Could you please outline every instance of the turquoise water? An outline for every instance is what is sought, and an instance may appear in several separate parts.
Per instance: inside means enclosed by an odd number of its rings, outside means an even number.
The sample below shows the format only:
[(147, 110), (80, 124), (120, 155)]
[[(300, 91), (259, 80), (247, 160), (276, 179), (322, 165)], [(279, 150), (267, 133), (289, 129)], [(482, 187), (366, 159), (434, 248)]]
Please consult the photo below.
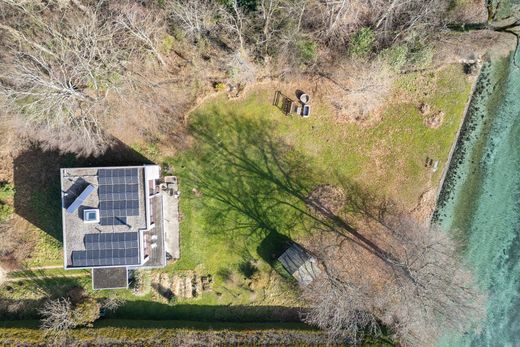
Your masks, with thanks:
[[(495, 62), (484, 67), (477, 91), (473, 97), (470, 118), (466, 125), (464, 142), (459, 143), (455, 160), (444, 188), (444, 203), (439, 209), (439, 220), (443, 226), (454, 233), (461, 241), (468, 267), (473, 270), (480, 288), (488, 293), (487, 315), (480, 331), (472, 331), (463, 336), (457, 336), (443, 339), (441, 346), (520, 346), (520, 70), (514, 65), (512, 56), (508, 61)], [(516, 54), (516, 61), (520, 61), (520, 49)]]

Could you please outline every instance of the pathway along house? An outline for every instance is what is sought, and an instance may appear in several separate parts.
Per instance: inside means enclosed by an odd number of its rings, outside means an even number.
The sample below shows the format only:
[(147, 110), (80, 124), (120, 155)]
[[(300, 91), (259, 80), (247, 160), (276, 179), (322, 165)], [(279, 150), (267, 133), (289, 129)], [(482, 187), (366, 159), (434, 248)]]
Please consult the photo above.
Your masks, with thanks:
[(92, 269), (93, 289), (128, 288), (128, 269), (149, 268), (164, 267), (166, 263), (165, 236), (165, 225), (163, 215), (164, 204), (162, 192), (160, 188), (160, 167), (156, 165), (145, 165), (141, 166), (86, 168), (62, 168), (61, 173), (64, 264), (65, 270), (84, 269)]

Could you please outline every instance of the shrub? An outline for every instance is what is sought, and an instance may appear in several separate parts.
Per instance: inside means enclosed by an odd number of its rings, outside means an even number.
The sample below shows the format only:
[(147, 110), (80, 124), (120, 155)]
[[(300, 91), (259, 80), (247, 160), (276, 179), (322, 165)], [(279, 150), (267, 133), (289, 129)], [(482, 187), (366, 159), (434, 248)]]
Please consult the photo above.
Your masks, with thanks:
[(218, 82), (214, 84), (214, 89), (217, 91), (223, 91), (227, 89), (227, 87), (225, 83), (221, 82)]
[(3, 201), (13, 196), (14, 196), (15, 191), (13, 185), (10, 184), (6, 182), (0, 182), (0, 200)]
[(416, 37), (411, 40), (408, 46), (409, 46), (408, 60), (409, 64), (413, 66), (418, 69), (427, 68), (432, 63), (434, 51), (432, 46), (423, 39)]
[(1, 204), (0, 202), (0, 222), (8, 220), (11, 216), (13, 214), (14, 210), (11, 206), (5, 204)]
[(100, 316), (100, 306), (94, 298), (89, 297), (82, 302), (76, 305), (73, 311), (73, 319), (77, 327), (78, 326), (87, 326), (91, 327), (94, 321), (96, 321)]
[(174, 37), (170, 35), (166, 35), (164, 39), (162, 41), (162, 46), (161, 48), (163, 52), (167, 54), (171, 52), (173, 48), (174, 42)]
[(226, 268), (222, 268), (218, 270), (217, 275), (223, 282), (228, 282), (230, 279), (232, 275), (232, 271), (230, 269)]
[(7, 200), (13, 197), (15, 192), (14, 187), (10, 184), (3, 181), (0, 185), (0, 222), (4, 221), (10, 218), (14, 211), (13, 207), (8, 204), (6, 200)]
[(399, 44), (386, 49), (382, 53), (383, 58), (394, 71), (399, 72), (405, 65), (407, 63), (408, 47), (406, 44)]
[(116, 297), (117, 296), (112, 296), (107, 298), (106, 298), (102, 301), (101, 308), (105, 310), (110, 312), (114, 312), (120, 307), (124, 305), (126, 301), (124, 299)]
[(315, 60), (317, 56), (317, 47), (315, 42), (311, 40), (307, 39), (301, 39), (296, 42), (296, 45), (297, 53), (299, 60), (303, 63), (307, 63), (311, 62)]
[(382, 51), (381, 56), (394, 71), (398, 72), (405, 68), (424, 69), (431, 65), (433, 58), (434, 51), (432, 46), (423, 39), (415, 37), (409, 41), (395, 45)]
[(375, 35), (372, 29), (368, 27), (363, 27), (354, 35), (349, 44), (349, 51), (352, 56), (362, 58), (366, 57), (372, 50), (375, 40)]
[(239, 266), (239, 270), (243, 276), (249, 279), (251, 279), (259, 270), (257, 266), (251, 261), (247, 261), (245, 262), (240, 264)]

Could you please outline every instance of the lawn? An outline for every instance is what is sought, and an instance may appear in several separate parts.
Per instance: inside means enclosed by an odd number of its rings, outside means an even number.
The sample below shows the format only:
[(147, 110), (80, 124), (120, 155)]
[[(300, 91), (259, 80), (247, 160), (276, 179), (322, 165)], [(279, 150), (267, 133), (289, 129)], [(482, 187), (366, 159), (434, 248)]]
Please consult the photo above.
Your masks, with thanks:
[[(193, 112), (190, 118), (191, 129), (195, 143), (192, 149), (175, 158), (166, 159), (174, 167), (181, 180), (181, 210), (182, 214), (181, 241), (182, 257), (171, 270), (192, 269), (199, 265), (213, 273), (229, 269), (237, 269), (245, 260), (265, 261), (257, 250), (262, 240), (270, 233), (274, 231), (295, 239), (309, 236), (295, 220), (299, 216), (288, 209), (276, 205), (272, 200), (283, 200), (280, 185), (285, 184), (295, 190), (286, 195), (308, 194), (313, 187), (322, 184), (344, 185), (346, 181), (398, 201), (408, 207), (417, 204), (421, 192), (438, 185), (444, 165), (458, 129), (471, 88), (471, 81), (467, 79), (460, 66), (451, 65), (435, 74), (405, 74), (397, 83), (398, 95), (385, 111), (380, 121), (370, 126), (360, 126), (356, 124), (337, 124), (330, 110), (318, 101), (314, 106), (311, 118), (287, 117), (271, 103), (273, 90), (258, 89), (238, 101), (229, 101), (224, 95), (216, 97)], [(419, 102), (428, 103), (432, 109), (444, 111), (445, 117), (442, 126), (436, 130), (425, 126), (418, 107)], [(439, 160), (439, 168), (435, 173), (423, 166), (427, 156)], [(428, 90), (418, 88), (418, 84), (431, 85)], [(290, 200), (298, 205), (298, 196)], [(283, 177), (285, 172), (290, 173), (291, 178)], [(398, 98), (414, 101), (398, 102)]]
[[(293, 312), (287, 308), (300, 306), (297, 287), (275, 260), (290, 239), (305, 242), (313, 233), (313, 223), (304, 200), (318, 185), (331, 184), (352, 192), (365, 191), (392, 199), (408, 209), (416, 205), (423, 191), (437, 187), (471, 90), (471, 81), (459, 65), (450, 65), (434, 73), (414, 73), (402, 75), (396, 83), (394, 93), (379, 119), (369, 124), (338, 123), (331, 108), (318, 96), (313, 96), (311, 118), (286, 117), (272, 102), (275, 89), (264, 86), (254, 89), (238, 100), (230, 100), (223, 94), (213, 97), (191, 113), (188, 121), (192, 142), (190, 148), (173, 157), (163, 157), (156, 146), (134, 146), (134, 151), (153, 152), (154, 158), (166, 166), (172, 166), (180, 180), (181, 194), (181, 259), (163, 269), (149, 271), (145, 276), (148, 284), (139, 297), (130, 290), (92, 292), (88, 277), (68, 279), (62, 278), (53, 284), (58, 289), (69, 283), (83, 286), (96, 297), (116, 295), (128, 300), (126, 305), (112, 316), (116, 318), (138, 317), (143, 318), (199, 320), (289, 320)], [(153, 288), (153, 281), (163, 274), (170, 276), (194, 272), (200, 275), (213, 275), (213, 288), (194, 298), (168, 301)], [(40, 265), (56, 263), (57, 247), (53, 238), (40, 242), (36, 259), (31, 262)], [(438, 129), (427, 128), (418, 107), (419, 103), (427, 103), (434, 112), (444, 111), (444, 121)], [(439, 169), (435, 172), (423, 166), (427, 157), (439, 160)], [(17, 284), (21, 292), (28, 290), (27, 285)], [(14, 296), (3, 291), (1, 295)]]

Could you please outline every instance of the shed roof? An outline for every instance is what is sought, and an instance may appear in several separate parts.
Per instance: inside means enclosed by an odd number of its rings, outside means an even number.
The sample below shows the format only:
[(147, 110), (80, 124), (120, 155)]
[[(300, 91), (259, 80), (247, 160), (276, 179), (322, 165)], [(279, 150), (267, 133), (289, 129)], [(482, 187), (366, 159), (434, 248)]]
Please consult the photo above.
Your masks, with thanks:
[(316, 259), (313, 257), (299, 245), (293, 243), (278, 259), (289, 273), (302, 285), (306, 285), (312, 282), (320, 272)]

